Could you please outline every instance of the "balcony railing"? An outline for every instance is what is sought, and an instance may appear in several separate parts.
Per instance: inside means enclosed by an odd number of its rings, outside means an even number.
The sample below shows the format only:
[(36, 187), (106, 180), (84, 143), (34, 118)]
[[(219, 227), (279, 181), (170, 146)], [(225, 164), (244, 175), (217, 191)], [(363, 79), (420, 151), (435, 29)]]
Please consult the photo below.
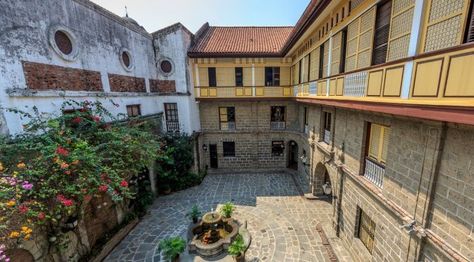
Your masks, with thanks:
[(196, 87), (196, 97), (201, 98), (226, 98), (231, 97), (239, 98), (262, 97), (292, 97), (319, 98), (339, 100), (343, 98), (350, 100), (393, 103), (412, 103), (417, 105), (458, 106), (473, 107), (474, 97), (474, 85), (465, 85), (472, 82), (470, 72), (474, 71), (474, 43), (471, 43), (409, 57), (383, 64), (357, 69), (323, 78), (317, 79), (291, 86), (267, 87), (263, 86), (247, 87)]
[(286, 122), (282, 121), (272, 121), (270, 124), (270, 128), (273, 130), (285, 130), (286, 128)]
[(383, 184), (384, 176), (385, 172), (385, 168), (367, 158), (365, 163), (365, 167), (364, 176), (367, 180), (371, 181), (372, 183), (381, 188), (382, 188)]
[(326, 144), (330, 144), (331, 142), (331, 132), (330, 130), (326, 130), (325, 128), (323, 136), (323, 140)]
[(166, 121), (167, 132), (178, 132), (180, 131), (179, 126), (179, 121)]

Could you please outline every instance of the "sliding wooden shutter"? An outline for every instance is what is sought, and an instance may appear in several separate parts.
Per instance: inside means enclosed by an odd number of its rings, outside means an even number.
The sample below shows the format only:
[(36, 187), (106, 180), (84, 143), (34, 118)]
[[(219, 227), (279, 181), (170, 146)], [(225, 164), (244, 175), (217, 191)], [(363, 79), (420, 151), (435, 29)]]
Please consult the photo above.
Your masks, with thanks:
[(372, 60), (372, 65), (382, 64), (386, 62), (388, 42), (390, 30), (391, 11), (392, 7), (392, 0), (385, 2), (377, 7), (375, 30), (374, 46)]

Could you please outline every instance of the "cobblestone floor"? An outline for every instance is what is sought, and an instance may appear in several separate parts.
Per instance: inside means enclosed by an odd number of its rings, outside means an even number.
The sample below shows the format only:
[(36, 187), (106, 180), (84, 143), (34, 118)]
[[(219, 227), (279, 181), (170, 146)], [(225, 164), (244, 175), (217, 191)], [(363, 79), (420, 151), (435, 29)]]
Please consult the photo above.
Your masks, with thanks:
[(290, 175), (285, 173), (260, 173), (256, 174), (218, 174), (208, 175), (200, 186), (192, 188), (167, 196), (158, 198), (153, 205), (150, 212), (113, 251), (105, 261), (160, 261), (160, 257), (156, 247), (159, 241), (167, 237), (179, 235), (185, 237), (189, 219), (184, 216), (195, 203), (204, 211), (209, 211), (217, 208), (219, 204), (230, 201), (236, 205), (235, 218), (242, 222), (247, 221), (252, 240), (250, 247), (246, 254), (246, 261), (306, 261), (310, 262), (319, 261), (329, 261), (329, 257), (321, 242), (321, 238), (315, 229), (317, 224), (321, 223), (329, 227), (332, 214), (332, 207), (329, 203), (322, 201), (310, 201), (301, 197)]

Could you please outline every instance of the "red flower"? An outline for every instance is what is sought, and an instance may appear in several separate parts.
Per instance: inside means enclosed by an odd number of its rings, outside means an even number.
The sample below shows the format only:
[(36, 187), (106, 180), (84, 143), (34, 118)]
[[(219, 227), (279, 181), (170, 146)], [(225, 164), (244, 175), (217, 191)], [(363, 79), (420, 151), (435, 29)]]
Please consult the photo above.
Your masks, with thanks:
[(44, 212), (40, 212), (37, 217), (38, 217), (39, 220), (44, 220), (45, 218), (45, 213)]
[(82, 118), (80, 117), (75, 117), (72, 121), (72, 123), (77, 124), (81, 123), (82, 122)]
[(84, 198), (85, 201), (88, 202), (92, 199), (92, 196), (88, 195), (87, 194)]
[(60, 146), (58, 146), (56, 150), (56, 153), (63, 156), (67, 156), (69, 155), (69, 151), (66, 149)]
[(107, 192), (108, 188), (108, 185), (100, 185), (98, 189), (100, 192)]
[(62, 200), (62, 204), (67, 207), (73, 206), (74, 205), (74, 201), (69, 199), (65, 199), (63, 202)]
[(20, 212), (20, 213), (24, 214), (24, 213), (28, 212), (29, 208), (25, 205), (23, 204), (18, 207)]
[(124, 180), (122, 180), (120, 184), (121, 187), (128, 187), (128, 182)]

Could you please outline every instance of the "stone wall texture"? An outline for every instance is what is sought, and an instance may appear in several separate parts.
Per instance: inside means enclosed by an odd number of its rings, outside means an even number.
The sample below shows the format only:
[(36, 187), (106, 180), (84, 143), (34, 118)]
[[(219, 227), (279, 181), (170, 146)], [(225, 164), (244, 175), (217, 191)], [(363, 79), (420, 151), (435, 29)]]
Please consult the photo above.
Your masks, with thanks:
[[(298, 157), (305, 151), (311, 165), (307, 167), (299, 161), (297, 181), (303, 181), (305, 191), (321, 194), (325, 173), (329, 178), (333, 194), (334, 218), (334, 229), (356, 261), (415, 261), (429, 259), (436, 261), (448, 261), (453, 260), (466, 261), (474, 259), (473, 229), (474, 223), (474, 169), (472, 165), (474, 158), (474, 128), (470, 126), (460, 126), (359, 111), (300, 104), (289, 101), (230, 102), (216, 101), (209, 102), (201, 101), (200, 108), (202, 129), (201, 144), (217, 144), (219, 168), (233, 170), (264, 168), (286, 168), (288, 159), (287, 147), (282, 157), (271, 156), (271, 140), (295, 141), (299, 145)], [(380, 188), (364, 177), (368, 129), (369, 123), (381, 124), (390, 127), (390, 132), (383, 184)], [(363, 210), (376, 224), (374, 239), (375, 245), (371, 254), (357, 235), (359, 223), (358, 210)], [(287, 130), (270, 130), (270, 106), (286, 105)], [(219, 107), (235, 106), (236, 131), (219, 131)], [(332, 116), (331, 140), (328, 144), (322, 141), (322, 123), (323, 112), (330, 112)], [(236, 145), (236, 157), (223, 157), (222, 141), (234, 141)], [(209, 152), (202, 152), (202, 165), (209, 165)], [(409, 235), (409, 227), (401, 227), (415, 220), (415, 230)], [(306, 128), (303, 123), (305, 107), (309, 115)]]
[(176, 82), (173, 80), (159, 80), (151, 79), (149, 80), (150, 84), (150, 92), (166, 94), (171, 94), (176, 92)]
[(144, 78), (140, 78), (121, 75), (111, 74), (109, 74), (109, 78), (110, 86), (112, 92), (146, 92), (146, 87), (145, 80)]

